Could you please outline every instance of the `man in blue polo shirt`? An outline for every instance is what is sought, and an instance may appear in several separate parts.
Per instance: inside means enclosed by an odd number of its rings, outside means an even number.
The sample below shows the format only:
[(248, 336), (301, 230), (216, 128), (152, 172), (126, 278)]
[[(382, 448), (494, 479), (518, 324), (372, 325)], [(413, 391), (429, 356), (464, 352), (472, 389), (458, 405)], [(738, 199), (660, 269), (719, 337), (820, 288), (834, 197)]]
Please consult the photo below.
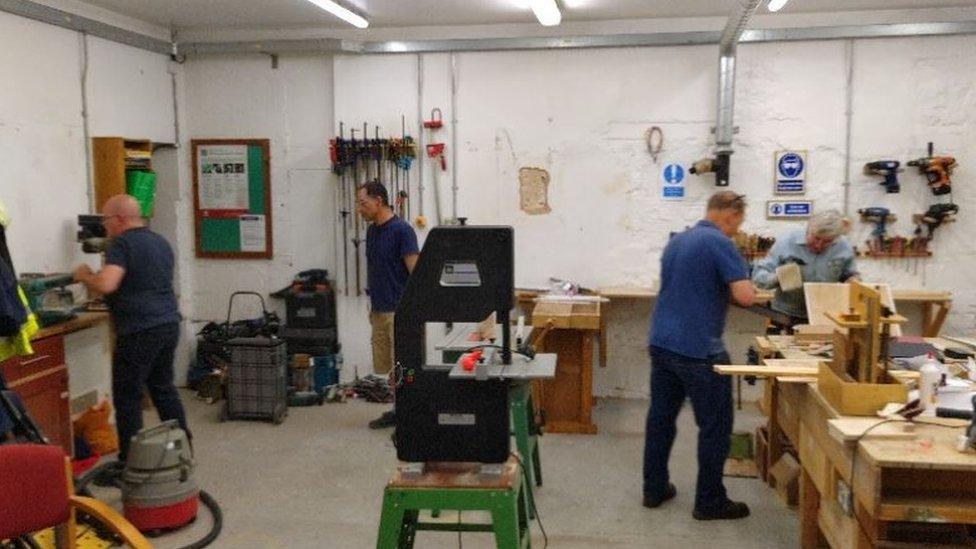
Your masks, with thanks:
[(646, 424), (644, 460), (643, 504), (653, 509), (676, 495), (675, 486), (670, 483), (668, 461), (676, 433), (676, 419), (686, 397), (690, 399), (699, 429), (698, 446), (699, 468), (693, 517), (699, 520), (734, 519), (749, 516), (747, 504), (729, 500), (722, 479), (724, 463), (728, 455), (733, 419), (733, 409), (730, 378), (713, 372), (712, 365), (730, 362), (722, 338), (728, 302), (750, 307), (755, 299), (755, 290), (749, 279), (748, 266), (731, 240), (744, 219), (745, 198), (730, 191), (720, 191), (708, 200), (706, 216), (693, 227), (672, 237), (662, 255), (660, 292), (653, 314), (649, 340), (651, 363), (651, 401)]
[[(366, 234), (367, 288), (371, 304), (370, 317), (373, 366), (376, 374), (388, 375), (392, 369), (394, 356), (393, 345), (394, 312), (403, 292), (409, 275), (415, 267), (419, 253), (416, 234), (409, 224), (395, 215), (390, 205), (387, 191), (384, 185), (375, 181), (363, 185), (357, 192), (357, 211), (370, 223)], [(395, 426), (395, 414), (390, 410), (369, 424), (372, 429)]]

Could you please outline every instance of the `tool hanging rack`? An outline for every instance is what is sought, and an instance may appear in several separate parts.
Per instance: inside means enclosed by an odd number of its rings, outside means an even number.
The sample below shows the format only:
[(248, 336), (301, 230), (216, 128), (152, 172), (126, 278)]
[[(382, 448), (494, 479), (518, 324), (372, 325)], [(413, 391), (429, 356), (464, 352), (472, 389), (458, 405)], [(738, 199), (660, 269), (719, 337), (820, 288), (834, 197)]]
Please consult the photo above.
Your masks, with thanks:
[(405, 120), (401, 116), (401, 136), (380, 137), (380, 126), (374, 126), (371, 138), (367, 123), (363, 124), (361, 132), (358, 128), (350, 128), (348, 139), (345, 134), (345, 124), (340, 122), (339, 135), (329, 142), (329, 152), (333, 171), (339, 178), (337, 197), (339, 219), (341, 223), (344, 292), (347, 297), (351, 293), (349, 249), (352, 245), (355, 295), (362, 296), (363, 286), (366, 223), (361, 222), (360, 216), (356, 214), (356, 194), (359, 187), (370, 182), (379, 182), (385, 186), (394, 212), (403, 219), (410, 219), (410, 171), (417, 155), (417, 148), (414, 138), (405, 134)]

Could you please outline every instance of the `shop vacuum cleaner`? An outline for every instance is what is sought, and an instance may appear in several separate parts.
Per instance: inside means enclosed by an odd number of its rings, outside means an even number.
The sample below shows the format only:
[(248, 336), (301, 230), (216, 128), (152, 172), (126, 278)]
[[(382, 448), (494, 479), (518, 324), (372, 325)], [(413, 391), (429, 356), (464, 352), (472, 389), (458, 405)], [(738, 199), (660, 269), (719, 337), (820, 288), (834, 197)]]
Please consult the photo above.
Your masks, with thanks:
[[(132, 438), (125, 466), (113, 484), (122, 490), (123, 516), (135, 527), (148, 536), (161, 535), (181, 528), (195, 521), (200, 501), (209, 509), (213, 517), (213, 526), (208, 536), (182, 549), (198, 549), (208, 545), (218, 537), (222, 526), (222, 514), (215, 500), (198, 486), (194, 476), (195, 463), (187, 435), (178, 425), (177, 421), (171, 420), (156, 426), (143, 429)], [(89, 484), (117, 463), (107, 463), (93, 469), (79, 479), (76, 488), (79, 493), (86, 493)]]
[(193, 474), (195, 466), (187, 436), (174, 419), (153, 427), (142, 430), (133, 437), (128, 456), (121, 478), (123, 509), (125, 518), (142, 532), (163, 531), (177, 529), (193, 521), (196, 517), (199, 499), (199, 489)]

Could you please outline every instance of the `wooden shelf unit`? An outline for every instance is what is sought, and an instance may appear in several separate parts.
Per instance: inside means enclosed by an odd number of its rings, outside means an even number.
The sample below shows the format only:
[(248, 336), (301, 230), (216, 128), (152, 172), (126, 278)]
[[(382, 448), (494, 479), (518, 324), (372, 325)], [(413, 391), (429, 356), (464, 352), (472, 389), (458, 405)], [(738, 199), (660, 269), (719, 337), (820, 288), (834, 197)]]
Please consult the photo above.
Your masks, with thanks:
[(152, 142), (144, 139), (133, 139), (118, 137), (93, 137), (92, 142), (94, 193), (96, 211), (100, 212), (106, 200), (114, 195), (126, 193), (126, 171), (131, 170), (152, 171)]

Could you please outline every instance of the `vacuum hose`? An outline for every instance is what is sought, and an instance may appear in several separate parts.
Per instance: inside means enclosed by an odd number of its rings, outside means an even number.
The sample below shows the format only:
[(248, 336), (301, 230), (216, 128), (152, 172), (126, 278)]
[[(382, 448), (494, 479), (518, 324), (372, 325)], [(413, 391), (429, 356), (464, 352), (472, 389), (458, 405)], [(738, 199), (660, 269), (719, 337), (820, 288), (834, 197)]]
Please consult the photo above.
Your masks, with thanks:
[[(216, 500), (208, 493), (201, 489), (199, 492), (200, 501), (208, 508), (212, 516), (212, 524), (210, 532), (198, 541), (180, 548), (181, 549), (201, 549), (209, 545), (216, 540), (222, 529), (222, 512)], [(80, 495), (92, 497), (92, 495), (88, 488), (92, 481), (101, 473), (112, 467), (117, 467), (117, 463), (110, 461), (99, 465), (86, 472), (75, 481), (76, 492)]]

